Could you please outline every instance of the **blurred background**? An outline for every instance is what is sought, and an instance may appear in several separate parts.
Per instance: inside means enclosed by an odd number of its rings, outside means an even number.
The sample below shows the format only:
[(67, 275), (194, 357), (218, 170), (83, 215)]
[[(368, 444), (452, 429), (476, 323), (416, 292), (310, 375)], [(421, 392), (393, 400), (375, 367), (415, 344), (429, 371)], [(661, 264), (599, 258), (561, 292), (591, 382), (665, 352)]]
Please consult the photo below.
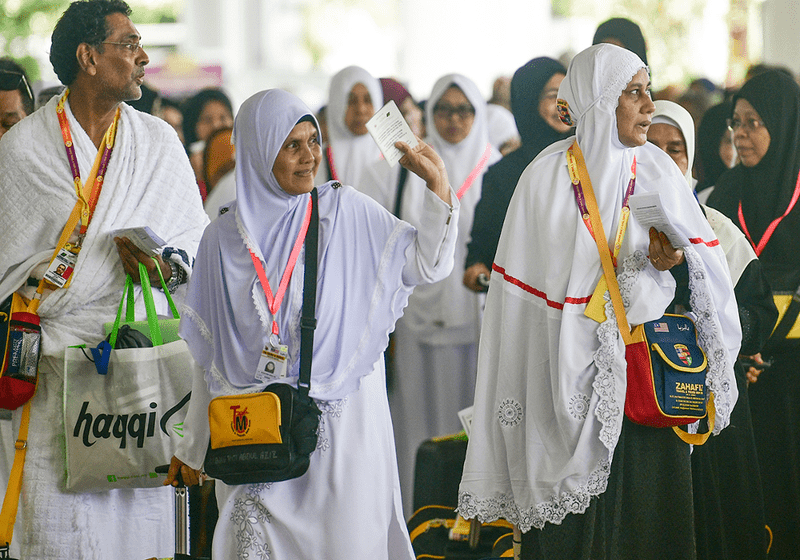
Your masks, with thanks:
[[(800, 42), (796, 41), (800, 20), (800, 1), (787, 0), (497, 0), (214, 0), (130, 0), (134, 20), (151, 61), (147, 69), (147, 83), (166, 97), (180, 99), (205, 86), (223, 87), (237, 107), (250, 94), (273, 86), (292, 90), (315, 109), (325, 103), (329, 77), (343, 67), (357, 63), (375, 76), (392, 76), (405, 84), (416, 99), (426, 99), (435, 80), (445, 73), (460, 72), (473, 79), (489, 99), (495, 78), (512, 75), (515, 69), (535, 56), (551, 56), (567, 63), (571, 55), (590, 45), (596, 25), (612, 16), (628, 17), (640, 25), (645, 36), (655, 91), (669, 88), (679, 93), (695, 79), (706, 78), (718, 86), (732, 88), (741, 83), (750, 64), (761, 62), (783, 66), (800, 73)], [(0, 11), (0, 54), (21, 60), (35, 82), (35, 90), (57, 83), (48, 59), (50, 33), (69, 0), (2, 0)]]

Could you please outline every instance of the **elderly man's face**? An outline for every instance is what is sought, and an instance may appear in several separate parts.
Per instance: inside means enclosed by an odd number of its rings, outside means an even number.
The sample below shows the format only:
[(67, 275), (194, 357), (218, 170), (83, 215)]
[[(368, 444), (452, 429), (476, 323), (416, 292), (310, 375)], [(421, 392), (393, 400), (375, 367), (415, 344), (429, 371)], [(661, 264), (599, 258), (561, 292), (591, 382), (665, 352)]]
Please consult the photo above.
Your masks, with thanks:
[(24, 108), (22, 96), (19, 90), (15, 89), (10, 91), (0, 90), (0, 138), (14, 125), (27, 115)]
[(625, 146), (634, 147), (643, 145), (647, 140), (647, 133), (651, 123), (652, 115), (655, 110), (655, 106), (650, 96), (650, 81), (646, 69), (643, 68), (634, 76), (620, 96), (616, 112), (617, 125), (619, 139)]
[(142, 96), (141, 87), (144, 80), (144, 66), (149, 63), (149, 58), (143, 48), (139, 47), (140, 35), (135, 27), (128, 17), (121, 13), (114, 13), (106, 17), (107, 24), (110, 31), (103, 44), (97, 50), (97, 72), (95, 78), (104, 94), (116, 102), (134, 100), (138, 99)]

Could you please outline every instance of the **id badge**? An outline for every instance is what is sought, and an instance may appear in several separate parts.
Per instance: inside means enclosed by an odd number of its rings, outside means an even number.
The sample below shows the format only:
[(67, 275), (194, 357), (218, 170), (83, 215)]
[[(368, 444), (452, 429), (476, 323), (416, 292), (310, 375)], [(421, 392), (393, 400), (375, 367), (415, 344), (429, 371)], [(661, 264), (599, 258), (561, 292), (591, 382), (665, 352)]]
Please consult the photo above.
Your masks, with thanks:
[(256, 380), (269, 382), (287, 377), (288, 346), (267, 344), (262, 351), (255, 376)]
[(73, 253), (66, 248), (62, 248), (56, 255), (45, 273), (44, 278), (49, 282), (59, 288), (64, 287), (69, 281), (78, 257), (77, 253)]

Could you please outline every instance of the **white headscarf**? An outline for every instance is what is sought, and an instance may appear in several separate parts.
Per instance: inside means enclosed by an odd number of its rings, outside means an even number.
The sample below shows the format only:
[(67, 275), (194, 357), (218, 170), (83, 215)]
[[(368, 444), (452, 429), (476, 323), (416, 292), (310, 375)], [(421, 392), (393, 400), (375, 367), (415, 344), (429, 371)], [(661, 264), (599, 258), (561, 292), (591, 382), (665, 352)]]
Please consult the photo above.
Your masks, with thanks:
[(678, 104), (667, 100), (656, 100), (654, 103), (656, 108), (652, 118), (652, 124), (668, 124), (678, 129), (681, 133), (684, 139), (686, 146), (688, 158), (688, 169), (685, 175), (687, 183), (693, 188), (696, 182), (692, 175), (692, 170), (695, 153), (695, 133), (694, 122), (689, 112), (684, 108)]
[[(181, 335), (186, 339), (197, 361), (204, 367), (211, 395), (258, 390), (264, 384), (255, 380), (256, 367), (271, 330), (272, 317), (248, 250), (252, 250), (262, 261), (273, 293), (275, 294), (306, 212), (310, 194), (290, 195), (281, 188), (271, 170), (279, 150), (294, 126), (303, 118), (313, 117), (310, 110), (295, 96), (280, 90), (269, 90), (254, 95), (243, 104), (237, 116), (234, 131), (237, 149), (236, 183), (237, 199), (205, 232), (186, 299), (185, 319), (181, 324)], [(312, 372), (311, 395), (317, 398), (338, 399), (359, 388), (360, 379), (371, 372), (388, 341), (388, 336), (412, 289), (401, 280), (406, 248), (414, 242), (414, 231), (408, 224), (398, 221), (371, 200), (350, 188), (329, 182), (319, 187), (319, 233), (316, 329)], [(277, 317), (282, 343), (289, 345), (289, 381), (294, 384), (299, 373), (300, 323), (304, 267), (302, 250)]]
[[(610, 302), (605, 300), (605, 319), (601, 324), (583, 314), (603, 272), (596, 245), (582, 220), (573, 193), (565, 155), (575, 136), (547, 147), (523, 173), (508, 209), (493, 268), (481, 334), (474, 415), (466, 462), (459, 493), (459, 511), (465, 518), (479, 517), (483, 522), (502, 517), (526, 530), (549, 523), (560, 524), (568, 514), (584, 513), (592, 498), (605, 492), (614, 451), (621, 430), (627, 381), (625, 351)], [(727, 425), (737, 394), (732, 366), (738, 352), (741, 334), (736, 303), (722, 250), (676, 166), (667, 155), (650, 143), (630, 149), (619, 141), (615, 112), (621, 92), (644, 65), (631, 51), (605, 44), (589, 48), (575, 56), (559, 91), (577, 125), (577, 140), (584, 154), (607, 236), (613, 241), (634, 154), (637, 159), (636, 193), (658, 193), (672, 225), (693, 241), (685, 250), (690, 273), (691, 304), (696, 317), (700, 343), (710, 359), (707, 383), (717, 398), (717, 430)], [(674, 297), (675, 282), (669, 272), (658, 272), (648, 261), (649, 233), (631, 217), (621, 247), (617, 274), (630, 325), (659, 318)]]
[(350, 66), (340, 71), (331, 78), (328, 106), (326, 113), (328, 125), (329, 145), (333, 154), (334, 165), (338, 180), (345, 184), (357, 187), (358, 179), (364, 167), (370, 165), (381, 157), (380, 151), (369, 133), (358, 136), (354, 135), (345, 124), (345, 117), (348, 106), (349, 95), (356, 84), (363, 84), (369, 92), (375, 112), (383, 106), (383, 95), (379, 80), (360, 67)]
[(504, 143), (514, 138), (520, 138), (513, 113), (504, 107), (496, 104), (487, 104), (487, 114), (488, 132), (489, 140), (496, 149), (500, 150)]
[[(434, 284), (420, 286), (416, 288), (403, 319), (405, 325), (416, 331), (441, 331), (441, 327), (461, 329), (462, 337), (458, 340), (448, 339), (448, 343), (465, 343), (476, 342), (478, 338), (482, 297), (464, 286), (462, 280), (467, 244), (472, 227), (475, 208), (481, 196), (483, 174), (491, 164), (500, 159), (500, 153), (489, 145), (486, 111), (487, 105), (476, 85), (466, 77), (458, 74), (449, 74), (436, 81), (426, 107), (429, 137), (428, 141), (444, 161), (450, 182), (456, 194), (489, 149), (489, 156), (481, 171), (460, 200), (461, 206), (458, 224), (458, 238), (455, 255), (456, 267), (447, 279)], [(442, 138), (433, 123), (433, 108), (452, 85), (459, 87), (475, 110), (473, 124), (467, 136), (457, 144), (451, 144)], [(401, 217), (419, 228), (421, 201), (426, 189), (422, 180), (415, 176), (409, 176), (407, 185), (404, 190)]]

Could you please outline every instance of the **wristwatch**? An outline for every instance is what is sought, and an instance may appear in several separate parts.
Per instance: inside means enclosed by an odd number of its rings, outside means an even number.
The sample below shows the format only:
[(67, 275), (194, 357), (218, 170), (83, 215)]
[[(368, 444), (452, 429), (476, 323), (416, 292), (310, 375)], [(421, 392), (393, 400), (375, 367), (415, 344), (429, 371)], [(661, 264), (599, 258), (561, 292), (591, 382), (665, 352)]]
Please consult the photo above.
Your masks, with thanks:
[(171, 275), (169, 280), (167, 283), (167, 289), (172, 295), (182, 283), (184, 283), (186, 276), (185, 271), (175, 262), (171, 259), (167, 260), (171, 270)]

